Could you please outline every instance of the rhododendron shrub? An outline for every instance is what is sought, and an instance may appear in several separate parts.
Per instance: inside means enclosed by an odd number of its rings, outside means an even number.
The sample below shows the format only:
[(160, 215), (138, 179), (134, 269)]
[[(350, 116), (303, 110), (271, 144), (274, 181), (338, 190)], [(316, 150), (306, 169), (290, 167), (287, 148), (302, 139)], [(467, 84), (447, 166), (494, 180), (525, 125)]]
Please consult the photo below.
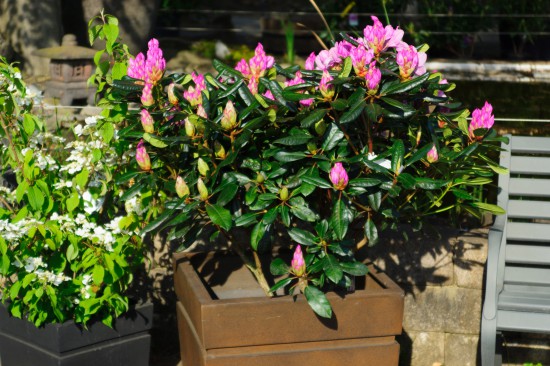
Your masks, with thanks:
[[(438, 72), (426, 72), (427, 46), (412, 46), (403, 41), (403, 31), (373, 18), (359, 39), (345, 34), (328, 49), (310, 55), (303, 66), (282, 67), (268, 54), (269, 44), (258, 44), (253, 57), (229, 66), (214, 59), (215, 74), (160, 74), (162, 67), (156, 66), (152, 83), (146, 66), (150, 56), (126, 60), (140, 71), (113, 80), (106, 99), (113, 106), (103, 114), (120, 128), (119, 139), (137, 150), (136, 161), (122, 171), (117, 180), (126, 190), (151, 198), (142, 233), (165, 232), (169, 240), (178, 241), (184, 249), (203, 232), (213, 232), (211, 240), (225, 238), (231, 250), (240, 255), (268, 294), (284, 286), (301, 290), (320, 316), (331, 317), (331, 309), (322, 291), (351, 287), (354, 276), (364, 275), (368, 268), (353, 255), (359, 246), (376, 244), (379, 232), (407, 221), (419, 230), (435, 214), (464, 211), (479, 215), (481, 211), (502, 212), (497, 206), (483, 202), (471, 191), (491, 182), (493, 173), (502, 169), (491, 159), (500, 139), (491, 128), (494, 118), (489, 103), (469, 121), (470, 112), (452, 98), (453, 85)], [(286, 276), (271, 289), (262, 271), (260, 252), (267, 252), (275, 238), (280, 238), (278, 244), (295, 253), (292, 261), (279, 258), (271, 262), (271, 273)], [(158, 43), (152, 41), (153, 55), (160, 55)], [(130, 103), (138, 103), (136, 112), (127, 108)], [(154, 65), (165, 64), (157, 59)]]

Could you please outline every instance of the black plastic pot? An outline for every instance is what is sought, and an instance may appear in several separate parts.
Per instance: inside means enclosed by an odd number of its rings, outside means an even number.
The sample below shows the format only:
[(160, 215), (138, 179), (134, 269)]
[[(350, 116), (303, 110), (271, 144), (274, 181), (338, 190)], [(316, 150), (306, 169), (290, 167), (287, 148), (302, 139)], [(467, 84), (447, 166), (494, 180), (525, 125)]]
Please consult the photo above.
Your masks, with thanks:
[(112, 366), (130, 365), (135, 366), (147, 366), (149, 362), (150, 342), (151, 338), (149, 332), (152, 326), (153, 314), (153, 305), (149, 303), (137, 306), (129, 312), (115, 320), (114, 328), (110, 328), (99, 322), (90, 324), (87, 330), (71, 321), (60, 324), (51, 324), (38, 328), (28, 321), (16, 318), (10, 316), (5, 306), (0, 303), (0, 366), (85, 366), (89, 365)]

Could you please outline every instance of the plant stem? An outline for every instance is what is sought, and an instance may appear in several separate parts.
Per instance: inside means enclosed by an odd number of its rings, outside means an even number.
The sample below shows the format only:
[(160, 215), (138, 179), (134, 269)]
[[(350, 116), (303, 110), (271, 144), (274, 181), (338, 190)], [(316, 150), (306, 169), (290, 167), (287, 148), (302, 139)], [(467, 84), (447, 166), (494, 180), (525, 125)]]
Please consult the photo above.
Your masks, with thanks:
[(245, 265), (255, 277), (258, 283), (262, 289), (268, 297), (273, 297), (273, 294), (269, 291), (270, 287), (268, 283), (262, 270), (261, 263), (257, 252), (253, 250), (254, 262), (252, 262), (238, 243), (232, 242), (231, 249), (235, 251), (239, 256)]

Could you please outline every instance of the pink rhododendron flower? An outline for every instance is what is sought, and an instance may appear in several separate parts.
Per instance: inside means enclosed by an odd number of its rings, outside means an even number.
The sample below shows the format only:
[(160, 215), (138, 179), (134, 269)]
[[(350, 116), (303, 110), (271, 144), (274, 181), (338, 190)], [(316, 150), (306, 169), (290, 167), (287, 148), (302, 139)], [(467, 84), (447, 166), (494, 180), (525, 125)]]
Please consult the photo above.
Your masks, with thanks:
[(258, 79), (265, 75), (265, 71), (274, 66), (274, 57), (270, 56), (267, 56), (265, 52), (261, 43), (258, 44), (255, 50), (255, 54), (249, 61), (250, 71), (253, 78)]
[(327, 70), (332, 67), (335, 63), (335, 61), (332, 56), (328, 50), (323, 50), (319, 52), (320, 53), (316, 56), (315, 63), (316, 69), (323, 70)]
[(337, 162), (332, 168), (329, 174), (329, 177), (335, 189), (340, 190), (344, 190), (346, 187), (348, 183), (349, 179), (347, 173), (342, 164), (343, 163)]
[(308, 57), (305, 62), (305, 69), (308, 70), (314, 70), (315, 68), (315, 62), (316, 56), (314, 52), (312, 52)]
[(302, 277), (306, 272), (306, 266), (305, 262), (301, 248), (302, 247), (298, 244), (294, 252), (292, 261), (291, 262), (291, 269), (292, 273), (298, 277)]
[(141, 139), (137, 146), (136, 151), (136, 160), (139, 166), (142, 170), (147, 171), (151, 170), (151, 163), (150, 158), (144, 146), (144, 142)]
[(154, 121), (152, 117), (149, 112), (145, 109), (141, 109), (140, 116), (141, 122), (144, 132), (149, 133), (153, 133), (154, 131)]
[(201, 117), (205, 119), (209, 119), (208, 118), (207, 114), (202, 104), (199, 104), (197, 108), (197, 110), (196, 114)]
[(235, 67), (235, 70), (239, 71), (244, 77), (249, 78), (251, 77), (251, 71), (248, 63), (245, 59), (241, 59), (237, 64)]
[(370, 94), (376, 93), (377, 90), (381, 81), (382, 75), (380, 69), (376, 67), (376, 62), (372, 61), (370, 64), (368, 69), (365, 75), (365, 77)]
[(366, 26), (363, 32), (364, 36), (363, 42), (366, 47), (373, 50), (376, 56), (390, 48), (397, 47), (400, 43), (404, 34), (404, 31), (398, 28), (394, 28), (388, 24), (385, 28), (376, 16), (370, 16), (374, 23), (372, 26)]
[(334, 86), (329, 82), (334, 79), (327, 70), (324, 70), (323, 73), (321, 80), (320, 79), (319, 89), (322, 95), (327, 99), (331, 99), (334, 95), (335, 91), (334, 90)]
[(414, 46), (410, 45), (402, 44), (398, 49), (396, 61), (399, 66), (400, 76), (404, 79), (410, 78), (413, 74), (420, 75), (424, 74), (426, 70), (424, 65), (428, 56), (423, 52), (418, 52)]
[(159, 46), (158, 40), (153, 38), (148, 42), (148, 46), (147, 57), (145, 64), (145, 68), (147, 75), (147, 80), (154, 84), (161, 79), (163, 74), (166, 67), (166, 62), (163, 57), (163, 53)]
[(475, 109), (472, 114), (472, 119), (469, 128), (469, 132), (470, 138), (479, 140), (482, 139), (482, 136), (475, 136), (474, 131), (479, 128), (490, 129), (494, 125), (494, 121), (493, 108), (491, 104), (486, 101), (484, 106), (480, 109)]
[(190, 106), (196, 106), (202, 104), (202, 91), (206, 89), (206, 85), (204, 77), (202, 74), (197, 74), (193, 72), (191, 75), (194, 82), (196, 86), (189, 86), (188, 90), (183, 93), (184, 98), (192, 105)]
[(433, 163), (437, 161), (439, 159), (438, 152), (435, 145), (433, 145), (433, 147), (428, 151), (427, 155), (427, 159), (429, 163)]
[(364, 46), (359, 46), (352, 49), (350, 53), (351, 58), (353, 67), (356, 74), (360, 77), (365, 77), (368, 70), (368, 66), (374, 58), (374, 50), (367, 50)]
[(127, 71), (127, 75), (131, 77), (136, 79), (145, 80), (146, 76), (145, 67), (145, 57), (143, 53), (139, 53), (135, 58), (131, 58), (129, 59), (129, 63)]
[(269, 90), (268, 90), (262, 95), (266, 98), (271, 100), (275, 100), (275, 99), (271, 91)]

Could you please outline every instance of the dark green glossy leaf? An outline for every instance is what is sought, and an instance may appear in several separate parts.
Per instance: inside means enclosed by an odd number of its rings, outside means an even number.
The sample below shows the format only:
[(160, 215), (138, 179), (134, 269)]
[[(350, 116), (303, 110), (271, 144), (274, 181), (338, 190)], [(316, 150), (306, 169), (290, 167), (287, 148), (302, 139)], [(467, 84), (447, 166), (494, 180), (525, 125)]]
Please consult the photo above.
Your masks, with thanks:
[(349, 224), (351, 223), (352, 215), (345, 203), (342, 199), (338, 199), (335, 203), (333, 207), (333, 211), (331, 216), (330, 221), (331, 226), (335, 233), (338, 240), (343, 240), (347, 232)]
[(224, 206), (232, 200), (235, 196), (237, 192), (239, 187), (237, 184), (233, 183), (227, 183), (223, 189), (218, 196), (217, 199), (216, 203), (220, 206)]
[(430, 74), (427, 73), (421, 76), (416, 77), (408, 81), (396, 84), (386, 88), (382, 88), (380, 92), (381, 95), (390, 95), (394, 94), (403, 93), (411, 90), (420, 86), (429, 78)]
[(210, 204), (206, 206), (206, 211), (210, 219), (214, 224), (219, 226), (227, 231), (231, 229), (232, 225), (232, 220), (231, 216), (230, 211), (217, 204)]
[(368, 266), (360, 262), (354, 261), (356, 262), (342, 262), (341, 261), (340, 266), (344, 272), (354, 276), (361, 276), (366, 275), (369, 271)]
[(251, 213), (247, 213), (243, 215), (236, 218), (235, 219), (235, 226), (239, 227), (241, 226), (245, 227), (258, 222), (257, 221), (258, 214), (253, 212)]
[(298, 243), (306, 246), (315, 245), (317, 244), (318, 240), (315, 235), (309, 232), (302, 229), (297, 228), (293, 228), (287, 231), (289, 235), (292, 240)]
[(368, 240), (368, 245), (371, 246), (375, 245), (378, 241), (379, 239), (378, 234), (378, 230), (376, 226), (373, 221), (369, 218), (365, 224), (365, 234)]
[(274, 258), (270, 265), (270, 273), (273, 275), (277, 276), (282, 275), (289, 272), (290, 268), (288, 264), (281, 258)]
[(403, 161), (405, 150), (403, 141), (400, 139), (396, 139), (393, 144), (391, 150), (392, 148), (392, 154), (391, 167), (392, 171), (396, 174), (398, 174), (403, 165)]
[(309, 127), (311, 126), (322, 119), (327, 114), (328, 110), (326, 109), (315, 109), (312, 111), (303, 119), (300, 121), (302, 127)]
[(324, 318), (332, 318), (332, 309), (330, 304), (324, 293), (317, 288), (312, 285), (308, 285), (304, 290), (304, 294), (308, 303), (314, 312), (318, 315)]
[(328, 128), (328, 130), (325, 134), (325, 137), (321, 146), (324, 151), (329, 151), (333, 149), (339, 142), (341, 142), (344, 137), (344, 134), (338, 127), (335, 123), (331, 123)]
[(324, 179), (319, 177), (307, 175), (303, 175), (301, 178), (303, 182), (309, 183), (310, 184), (315, 187), (318, 187), (324, 189), (328, 189), (332, 187), (331, 183)]
[(252, 230), (250, 240), (251, 247), (255, 252), (258, 248), (258, 246), (261, 240), (265, 234), (267, 228), (266, 224), (261, 221), (259, 221), (254, 227)]
[(289, 284), (295, 279), (291, 277), (289, 277), (279, 281), (273, 286), (270, 288), (269, 292), (273, 293), (277, 291), (281, 288), (283, 288)]
[(337, 259), (331, 254), (327, 254), (323, 259), (323, 269), (328, 278), (334, 283), (339, 283), (343, 276), (343, 271)]
[(423, 177), (419, 177), (417, 178), (416, 179), (416, 186), (422, 189), (429, 190), (433, 190), (441, 188), (449, 183), (448, 181), (444, 180), (437, 180), (429, 178)]

